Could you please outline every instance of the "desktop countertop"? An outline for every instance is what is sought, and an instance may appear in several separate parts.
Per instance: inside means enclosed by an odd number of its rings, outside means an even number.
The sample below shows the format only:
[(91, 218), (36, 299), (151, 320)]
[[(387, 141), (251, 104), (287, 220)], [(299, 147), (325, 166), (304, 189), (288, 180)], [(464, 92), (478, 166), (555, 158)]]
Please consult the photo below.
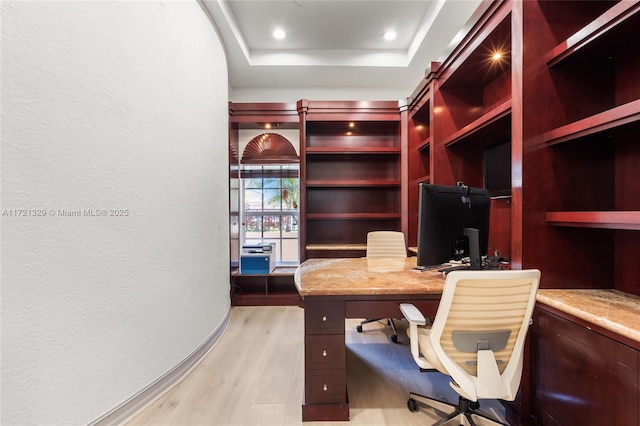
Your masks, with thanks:
[(416, 265), (416, 257), (406, 258), (347, 258), (325, 259), (309, 259), (302, 263), (295, 272), (295, 283), (300, 296), (353, 295), (415, 294), (441, 294), (444, 284), (444, 278), (442, 273), (437, 271), (417, 271), (413, 269)]
[(599, 326), (605, 329), (638, 342), (640, 342), (640, 297), (615, 290), (605, 289), (539, 289), (537, 296), (537, 301), (561, 311)]
[[(415, 271), (416, 257), (408, 258), (358, 258), (310, 259), (302, 263), (295, 273), (295, 283), (300, 296), (409, 294), (438, 294), (442, 292), (444, 281), (442, 273), (435, 271)], [(615, 290), (605, 289), (539, 289), (537, 296), (538, 302), (599, 326), (640, 343), (640, 297)]]

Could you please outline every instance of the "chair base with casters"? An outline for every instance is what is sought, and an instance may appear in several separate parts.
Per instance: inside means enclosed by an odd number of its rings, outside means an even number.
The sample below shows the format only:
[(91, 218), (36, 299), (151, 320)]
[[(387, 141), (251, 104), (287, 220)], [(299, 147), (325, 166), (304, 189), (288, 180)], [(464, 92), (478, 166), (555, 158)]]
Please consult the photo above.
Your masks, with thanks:
[(407, 404), (409, 411), (414, 412), (418, 411), (419, 407), (419, 403), (443, 413), (450, 413), (446, 416), (438, 421), (431, 426), (461, 425), (470, 426), (474, 426), (479, 423), (474, 422), (473, 417), (477, 417), (482, 418), (481, 425), (489, 424), (500, 426), (509, 426), (492, 418), (481, 412), (476, 411), (479, 407), (479, 402), (469, 400), (460, 396), (457, 405), (447, 403), (436, 399), (413, 393), (410, 394)]
[[(394, 321), (390, 318), (388, 318), (387, 321), (388, 325), (392, 328), (393, 333), (390, 337), (390, 339), (393, 343), (397, 343), (398, 340), (397, 331)], [(356, 327), (357, 332), (361, 333), (362, 331), (363, 333), (363, 325), (381, 320), (381, 318), (376, 318), (378, 319), (367, 319), (363, 321), (358, 325)]]

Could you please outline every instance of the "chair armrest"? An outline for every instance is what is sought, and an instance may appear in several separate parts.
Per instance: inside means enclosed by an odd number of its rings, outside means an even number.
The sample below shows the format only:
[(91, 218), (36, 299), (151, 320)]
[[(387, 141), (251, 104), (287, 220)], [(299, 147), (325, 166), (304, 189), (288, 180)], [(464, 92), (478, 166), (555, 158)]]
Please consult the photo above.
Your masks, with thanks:
[(403, 315), (410, 323), (414, 323), (418, 325), (426, 325), (426, 319), (418, 309), (412, 304), (402, 303), (400, 305), (400, 309)]
[[(421, 353), (419, 346), (419, 326), (426, 326), (427, 322), (425, 318), (422, 314), (413, 304), (404, 303), (400, 305), (400, 309), (405, 318), (408, 320), (409, 324), (408, 332), (410, 340), (410, 348), (412, 356), (417, 365), (422, 369), (427, 370), (436, 369)], [(421, 333), (428, 333), (428, 329), (424, 327), (421, 327)]]

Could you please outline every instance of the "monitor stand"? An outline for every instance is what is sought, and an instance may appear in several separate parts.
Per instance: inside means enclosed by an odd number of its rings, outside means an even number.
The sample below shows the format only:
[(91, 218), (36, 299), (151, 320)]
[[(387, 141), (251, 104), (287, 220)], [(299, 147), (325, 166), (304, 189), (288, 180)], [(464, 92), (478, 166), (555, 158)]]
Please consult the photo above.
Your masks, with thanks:
[(443, 272), (445, 275), (452, 271), (459, 270), (483, 270), (480, 253), (479, 230), (475, 228), (463, 228), (463, 235), (468, 238), (470, 263), (467, 265), (459, 265), (438, 269), (439, 272)]
[(470, 264), (469, 269), (474, 270), (481, 270), (482, 266), (480, 253), (479, 230), (475, 228), (463, 228), (463, 234), (468, 237), (469, 247)]

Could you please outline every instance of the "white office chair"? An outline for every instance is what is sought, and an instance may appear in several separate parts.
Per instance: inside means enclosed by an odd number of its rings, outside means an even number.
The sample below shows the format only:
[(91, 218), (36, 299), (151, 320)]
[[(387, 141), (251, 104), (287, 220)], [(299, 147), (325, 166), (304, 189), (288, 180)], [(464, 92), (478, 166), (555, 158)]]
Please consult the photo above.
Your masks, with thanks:
[[(407, 258), (407, 250), (403, 233), (398, 231), (372, 231), (367, 234), (367, 244), (366, 257), (371, 258), (380, 257), (403, 258)], [(397, 330), (393, 319), (389, 318), (387, 320), (393, 331), (391, 341), (397, 343)], [(359, 332), (363, 331), (362, 326), (368, 323), (381, 320), (379, 318), (363, 320), (355, 329)]]
[(480, 399), (493, 399), (514, 400), (520, 384), (523, 364), (524, 343), (530, 323), (540, 278), (540, 270), (524, 270), (520, 271), (453, 271), (448, 274), (439, 306), (432, 325), (427, 328), (425, 318), (416, 307), (410, 304), (401, 304), (400, 309), (410, 325), (408, 329), (412, 356), (421, 369), (435, 369), (453, 378), (449, 385), (460, 395), (457, 406), (411, 392), (408, 402), (409, 411), (417, 411), (419, 402), (443, 412), (454, 409), (449, 416), (433, 424), (474, 425), (473, 416), (479, 416), (486, 420), (482, 423), (502, 424), (477, 411)]

